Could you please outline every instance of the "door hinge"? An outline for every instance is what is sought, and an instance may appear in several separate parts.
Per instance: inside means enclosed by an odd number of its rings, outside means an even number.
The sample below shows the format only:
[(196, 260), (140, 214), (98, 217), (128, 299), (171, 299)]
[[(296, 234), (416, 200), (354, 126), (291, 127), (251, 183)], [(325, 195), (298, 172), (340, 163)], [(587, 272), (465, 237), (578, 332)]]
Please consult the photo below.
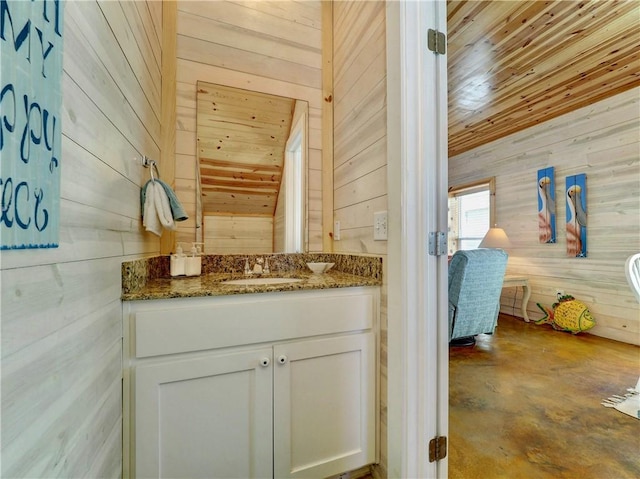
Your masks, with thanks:
[(445, 458), (447, 454), (447, 436), (438, 436), (430, 440), (429, 445), (429, 462), (433, 462), (441, 460)]
[(445, 232), (430, 232), (429, 235), (428, 251), (429, 255), (436, 256), (440, 256), (446, 254), (447, 250), (447, 238)]
[(444, 55), (446, 52), (446, 35), (443, 33), (433, 29), (428, 29), (427, 44), (428, 50), (435, 52), (433, 53)]

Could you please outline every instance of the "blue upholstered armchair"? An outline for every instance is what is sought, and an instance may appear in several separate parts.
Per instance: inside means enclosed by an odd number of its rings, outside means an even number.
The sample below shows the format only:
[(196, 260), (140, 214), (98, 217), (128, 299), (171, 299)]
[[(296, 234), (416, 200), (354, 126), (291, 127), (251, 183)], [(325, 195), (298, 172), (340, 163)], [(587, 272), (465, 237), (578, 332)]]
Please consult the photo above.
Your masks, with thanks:
[(481, 333), (493, 333), (497, 323), (500, 304), (500, 298), (508, 256), (502, 249), (477, 249), (456, 252), (450, 261), (448, 276), (449, 314), (450, 341), (455, 339), (471, 337)]

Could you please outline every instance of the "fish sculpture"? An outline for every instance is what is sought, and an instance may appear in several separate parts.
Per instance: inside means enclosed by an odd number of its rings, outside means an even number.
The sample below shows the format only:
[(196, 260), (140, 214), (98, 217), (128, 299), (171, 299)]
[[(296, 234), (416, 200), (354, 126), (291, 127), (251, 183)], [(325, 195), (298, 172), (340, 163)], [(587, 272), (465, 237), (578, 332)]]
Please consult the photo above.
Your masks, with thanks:
[(550, 309), (538, 303), (535, 304), (545, 313), (545, 316), (539, 320), (535, 321), (536, 324), (551, 324), (554, 329), (564, 331), (570, 332), (574, 334), (591, 329), (596, 323), (587, 306), (570, 295), (560, 296), (558, 302), (554, 303)]

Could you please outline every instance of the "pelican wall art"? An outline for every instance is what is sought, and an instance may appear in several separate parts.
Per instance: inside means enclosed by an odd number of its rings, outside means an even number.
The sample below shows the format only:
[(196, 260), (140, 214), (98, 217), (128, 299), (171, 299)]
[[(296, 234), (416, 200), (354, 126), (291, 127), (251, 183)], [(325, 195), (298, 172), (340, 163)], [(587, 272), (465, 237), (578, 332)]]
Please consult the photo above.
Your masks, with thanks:
[(587, 257), (587, 225), (586, 202), (586, 174), (580, 174), (566, 177), (566, 223), (567, 245), (567, 256), (574, 257)]
[(538, 202), (538, 211), (539, 243), (556, 243), (556, 217), (555, 194), (555, 188), (554, 167), (550, 167), (538, 170), (537, 178)]

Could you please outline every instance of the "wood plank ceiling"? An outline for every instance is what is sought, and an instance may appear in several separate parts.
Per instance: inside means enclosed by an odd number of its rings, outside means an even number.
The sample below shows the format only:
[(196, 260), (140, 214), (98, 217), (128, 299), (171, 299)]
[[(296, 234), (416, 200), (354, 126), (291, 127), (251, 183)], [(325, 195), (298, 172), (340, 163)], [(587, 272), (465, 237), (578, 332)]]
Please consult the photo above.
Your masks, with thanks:
[(447, 4), (448, 30), (448, 70), (449, 156), (453, 156), (634, 87), (640, 85), (640, 2), (608, 0), (518, 1), (499, 1), (449, 0)]
[(198, 81), (197, 88), (197, 138), (198, 164), (202, 194), (202, 209), (204, 214), (216, 214), (254, 216), (273, 216), (281, 183), (286, 142), (289, 136), (295, 104), (295, 100), (287, 98)]

